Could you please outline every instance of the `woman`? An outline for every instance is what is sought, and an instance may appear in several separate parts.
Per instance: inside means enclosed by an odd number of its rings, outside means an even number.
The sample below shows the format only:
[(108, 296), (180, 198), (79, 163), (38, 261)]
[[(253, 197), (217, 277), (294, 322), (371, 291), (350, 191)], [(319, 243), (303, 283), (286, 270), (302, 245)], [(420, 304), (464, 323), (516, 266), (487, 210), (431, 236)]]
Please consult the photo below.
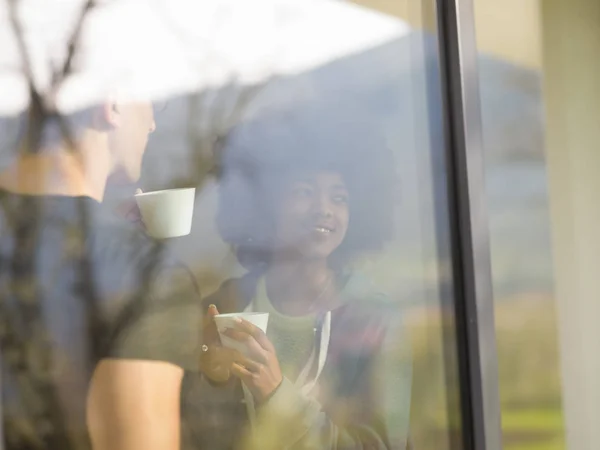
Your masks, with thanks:
[[(405, 448), (409, 414), (411, 371), (408, 344), (399, 324), (398, 302), (387, 298), (350, 267), (357, 257), (381, 249), (393, 230), (393, 193), (394, 165), (390, 154), (370, 147), (365, 156), (352, 150), (361, 144), (347, 133), (345, 145), (329, 146), (331, 136), (314, 134), (300, 142), (296, 139), (271, 140), (272, 154), (258, 146), (229, 150), (224, 157), (217, 224), (223, 239), (234, 246), (239, 261), (248, 272), (240, 278), (229, 280), (203, 302), (207, 311), (200, 368), (203, 376), (186, 376), (182, 393), (182, 412), (186, 425), (184, 447), (200, 449), (250, 448), (263, 449), (346, 449), (353, 448), (387, 449)], [(212, 318), (218, 313), (257, 311), (270, 313), (267, 335), (244, 320), (226, 334), (245, 343), (248, 350), (244, 355), (222, 347)]]

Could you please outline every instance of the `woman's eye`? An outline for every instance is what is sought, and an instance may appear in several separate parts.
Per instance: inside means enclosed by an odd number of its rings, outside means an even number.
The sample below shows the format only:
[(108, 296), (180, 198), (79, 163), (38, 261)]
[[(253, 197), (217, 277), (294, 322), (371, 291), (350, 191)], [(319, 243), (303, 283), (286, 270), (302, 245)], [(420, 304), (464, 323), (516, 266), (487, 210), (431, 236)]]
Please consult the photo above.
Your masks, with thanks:
[(311, 189), (307, 187), (297, 187), (294, 191), (295, 195), (301, 197), (310, 197), (312, 194), (312, 189)]
[(347, 204), (348, 202), (348, 196), (346, 195), (337, 195), (333, 197), (333, 201), (338, 204)]

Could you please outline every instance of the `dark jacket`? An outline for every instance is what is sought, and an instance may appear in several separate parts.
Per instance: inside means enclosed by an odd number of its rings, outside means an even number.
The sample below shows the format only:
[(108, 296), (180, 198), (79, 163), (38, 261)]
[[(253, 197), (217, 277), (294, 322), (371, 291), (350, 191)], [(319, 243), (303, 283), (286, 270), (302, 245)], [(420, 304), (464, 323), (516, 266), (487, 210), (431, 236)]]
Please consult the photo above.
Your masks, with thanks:
[[(345, 278), (342, 293), (343, 303), (331, 312), (331, 332), (326, 362), (314, 392), (307, 398), (286, 378), (273, 397), (257, 410), (257, 421), (253, 434), (250, 430), (242, 389), (239, 381), (226, 387), (214, 387), (197, 375), (186, 374), (182, 391), (183, 445), (184, 449), (284, 449), (405, 449), (410, 399), (411, 367), (409, 346), (400, 326), (399, 308), (384, 295), (377, 292), (365, 278), (356, 275)], [(214, 303), (221, 313), (237, 312), (245, 309), (253, 299), (258, 278), (251, 273), (242, 278), (226, 281), (219, 290), (204, 300), (204, 309)]]

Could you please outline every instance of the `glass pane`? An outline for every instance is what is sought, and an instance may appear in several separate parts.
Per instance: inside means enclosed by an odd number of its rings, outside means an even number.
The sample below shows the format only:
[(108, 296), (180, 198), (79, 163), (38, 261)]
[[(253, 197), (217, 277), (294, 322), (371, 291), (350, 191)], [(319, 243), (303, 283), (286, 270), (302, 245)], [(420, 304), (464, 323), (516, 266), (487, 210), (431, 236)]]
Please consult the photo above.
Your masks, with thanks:
[[(573, 257), (574, 243), (566, 238), (574, 231), (562, 229), (557, 219), (564, 216), (564, 223), (577, 219), (570, 208), (574, 198), (556, 183), (560, 180), (571, 180), (569, 158), (575, 147), (556, 137), (571, 123), (575, 133), (589, 133), (579, 121), (591, 112), (580, 110), (572, 116), (573, 123), (566, 119), (568, 113), (556, 102), (583, 96), (590, 102), (593, 91), (572, 75), (576, 66), (592, 75), (591, 61), (581, 55), (568, 63), (556, 63), (569, 52), (579, 56), (579, 45), (592, 45), (594, 36), (578, 37), (576, 41), (561, 30), (586, 30), (597, 26), (596, 2), (573, 2), (558, 6), (560, 2), (475, 0), (477, 38), (480, 55), (480, 79), (487, 182), (487, 193), (490, 215), (493, 275), (504, 449), (508, 450), (596, 448), (582, 433), (570, 443), (565, 431), (585, 428), (581, 421), (591, 413), (582, 406), (571, 412), (571, 420), (566, 405), (571, 402), (581, 403), (568, 395), (569, 390), (583, 388), (584, 384), (571, 378), (568, 372), (580, 371), (583, 367), (568, 362), (569, 357), (584, 341), (575, 342), (582, 326), (571, 318), (569, 329), (565, 325), (570, 310), (583, 300), (574, 288), (579, 282), (572, 280), (571, 289), (562, 300), (560, 291), (563, 278), (577, 263)], [(595, 24), (573, 21), (573, 13), (579, 17), (594, 17)], [(595, 144), (587, 144), (586, 149), (595, 153)], [(584, 178), (573, 174), (585, 184)]]
[(60, 7), (26, 0), (6, 4), (4, 19), (11, 50), (1, 60), (3, 163), (0, 173), (1, 239), (1, 346), (4, 440), (6, 449), (50, 449), (93, 448), (197, 449), (366, 448), (462, 449), (451, 271), (439, 59), (434, 1), (398, 2), (283, 1), (251, 2), (124, 1), (96, 6), (76, 1)]

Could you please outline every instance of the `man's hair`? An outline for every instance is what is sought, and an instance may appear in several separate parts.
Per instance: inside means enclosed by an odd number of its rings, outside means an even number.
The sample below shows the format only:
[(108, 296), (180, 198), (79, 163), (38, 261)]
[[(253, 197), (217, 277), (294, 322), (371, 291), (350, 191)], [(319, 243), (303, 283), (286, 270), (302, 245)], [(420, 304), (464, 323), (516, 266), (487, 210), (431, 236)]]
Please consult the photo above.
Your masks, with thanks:
[(267, 263), (270, 255), (270, 239), (273, 235), (275, 208), (279, 207), (276, 199), (282, 184), (289, 181), (297, 171), (331, 171), (341, 174), (349, 192), (350, 221), (347, 234), (343, 242), (333, 255), (334, 263), (343, 265), (362, 254), (381, 250), (387, 242), (393, 238), (397, 182), (393, 154), (374, 124), (329, 120), (325, 123), (315, 123), (309, 118), (288, 121), (290, 115), (280, 115), (280, 120), (259, 120), (239, 126), (233, 133), (219, 161), (220, 184), (217, 220), (218, 229), (223, 239), (235, 247), (240, 262), (250, 270)]

